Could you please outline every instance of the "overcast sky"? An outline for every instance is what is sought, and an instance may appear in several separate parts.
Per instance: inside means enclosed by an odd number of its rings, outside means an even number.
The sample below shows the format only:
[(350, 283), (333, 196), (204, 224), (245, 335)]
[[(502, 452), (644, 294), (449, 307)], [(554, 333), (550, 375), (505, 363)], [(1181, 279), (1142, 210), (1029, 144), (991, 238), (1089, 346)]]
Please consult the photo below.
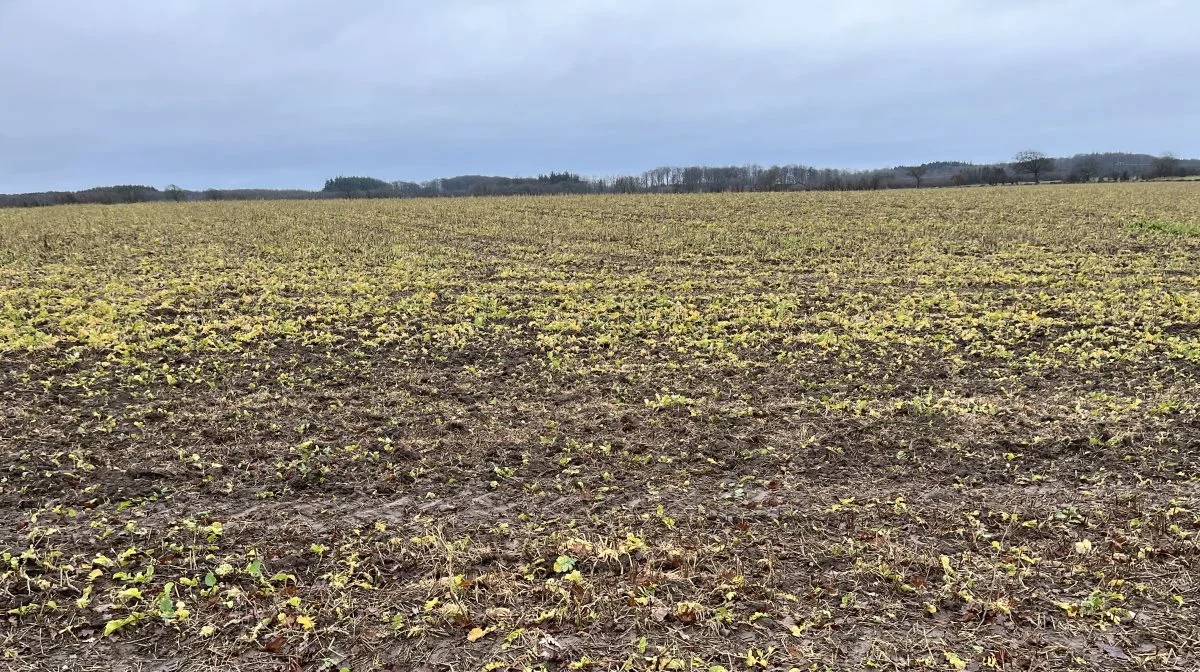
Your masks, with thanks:
[(1200, 156), (1200, 3), (1195, 0), (1044, 0), (897, 2), (893, 0), (491, 0), (0, 0), (0, 192), (80, 188), (111, 183), (178, 184), (187, 187), (320, 187), (326, 177), (346, 173), (415, 180), (466, 173), (518, 175), (566, 169), (590, 175), (636, 172), (659, 165), (781, 163), (857, 168), (953, 159), (986, 162), (1006, 159), (1027, 146), (1055, 155), (1115, 150)]

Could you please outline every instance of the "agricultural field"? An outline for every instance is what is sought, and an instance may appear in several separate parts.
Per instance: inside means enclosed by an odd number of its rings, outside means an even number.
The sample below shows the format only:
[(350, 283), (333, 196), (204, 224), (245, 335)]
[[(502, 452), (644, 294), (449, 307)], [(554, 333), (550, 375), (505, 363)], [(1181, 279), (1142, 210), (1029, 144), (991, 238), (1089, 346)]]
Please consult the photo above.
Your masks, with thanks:
[(0, 210), (0, 665), (11, 670), (796, 670), (1200, 670), (1200, 183), (1172, 182), (844, 193), (163, 204)]

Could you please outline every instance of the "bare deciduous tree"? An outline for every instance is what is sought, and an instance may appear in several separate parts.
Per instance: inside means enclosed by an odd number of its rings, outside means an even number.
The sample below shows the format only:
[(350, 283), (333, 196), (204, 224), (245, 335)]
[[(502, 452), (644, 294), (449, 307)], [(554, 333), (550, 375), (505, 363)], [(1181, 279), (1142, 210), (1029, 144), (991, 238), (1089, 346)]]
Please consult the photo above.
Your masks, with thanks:
[(1013, 162), (1014, 169), (1018, 172), (1032, 175), (1036, 184), (1039, 184), (1041, 175), (1053, 169), (1055, 164), (1053, 159), (1038, 151), (1032, 150), (1024, 150), (1015, 154)]
[(928, 170), (927, 166), (922, 165), (920, 166), (911, 166), (906, 168), (905, 171), (908, 176), (913, 177), (916, 181), (916, 186), (919, 190), (921, 184), (921, 180)]
[(1180, 167), (1181, 161), (1171, 152), (1166, 152), (1161, 156), (1154, 159), (1151, 166), (1150, 176), (1154, 178), (1161, 178), (1174, 177), (1181, 174)]

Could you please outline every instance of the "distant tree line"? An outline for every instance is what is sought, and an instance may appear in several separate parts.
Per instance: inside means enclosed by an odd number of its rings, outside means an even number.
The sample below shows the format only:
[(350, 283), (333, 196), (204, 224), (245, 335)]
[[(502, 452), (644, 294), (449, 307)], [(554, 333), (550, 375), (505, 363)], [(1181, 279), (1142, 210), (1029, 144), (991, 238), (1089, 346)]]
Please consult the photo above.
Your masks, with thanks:
[(350, 177), (340, 176), (326, 180), (323, 192), (328, 193), (340, 194), (347, 197), (357, 193), (367, 193), (391, 189), (391, 184), (383, 180), (371, 177), (354, 176)]
[(140, 185), (115, 185), (72, 192), (66, 191), (42, 192), (0, 195), (0, 207), (31, 207), (70, 204), (112, 204), (169, 201), (198, 201), (209, 200), (216, 201), (239, 200), (313, 200), (328, 197), (322, 193), (308, 190), (234, 189), (208, 189), (201, 191), (186, 190), (172, 185), (160, 190), (152, 186)]
[(141, 185), (117, 185), (72, 192), (43, 192), (0, 196), (0, 207), (19, 207), (87, 203), (110, 204), (163, 201), (447, 197), (503, 195), (597, 194), (614, 193), (689, 193), (830, 190), (858, 190), (1012, 184), (1051, 181), (1073, 182), (1122, 181), (1173, 178), (1200, 175), (1200, 160), (1179, 158), (1169, 153), (1160, 156), (1124, 153), (1095, 153), (1055, 159), (1030, 149), (1018, 153), (1011, 162), (981, 165), (954, 161), (943, 161), (875, 170), (842, 170), (793, 164), (764, 167), (756, 165), (713, 167), (708, 166), (658, 167), (639, 174), (592, 178), (565, 171), (526, 177), (465, 175), (422, 182), (390, 181), (364, 176), (340, 176), (328, 179), (320, 191), (251, 189), (191, 191), (170, 184), (163, 189)]

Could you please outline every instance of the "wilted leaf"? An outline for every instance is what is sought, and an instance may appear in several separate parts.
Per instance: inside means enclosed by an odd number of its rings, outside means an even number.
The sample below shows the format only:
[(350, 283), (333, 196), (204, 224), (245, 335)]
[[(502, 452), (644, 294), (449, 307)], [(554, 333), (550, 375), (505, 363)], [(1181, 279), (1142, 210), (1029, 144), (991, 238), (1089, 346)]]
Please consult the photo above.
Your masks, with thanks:
[(103, 632), (103, 636), (109, 636), (119, 629), (129, 624), (137, 622), (140, 617), (136, 614), (119, 619), (114, 619), (107, 622)]
[(945, 555), (941, 555), (940, 558), (941, 565), (947, 578), (953, 578), (957, 575), (951, 564), (951, 561), (949, 557)]
[(281, 650), (285, 640), (283, 636), (275, 636), (263, 645), (264, 650), (271, 653), (277, 653)]

